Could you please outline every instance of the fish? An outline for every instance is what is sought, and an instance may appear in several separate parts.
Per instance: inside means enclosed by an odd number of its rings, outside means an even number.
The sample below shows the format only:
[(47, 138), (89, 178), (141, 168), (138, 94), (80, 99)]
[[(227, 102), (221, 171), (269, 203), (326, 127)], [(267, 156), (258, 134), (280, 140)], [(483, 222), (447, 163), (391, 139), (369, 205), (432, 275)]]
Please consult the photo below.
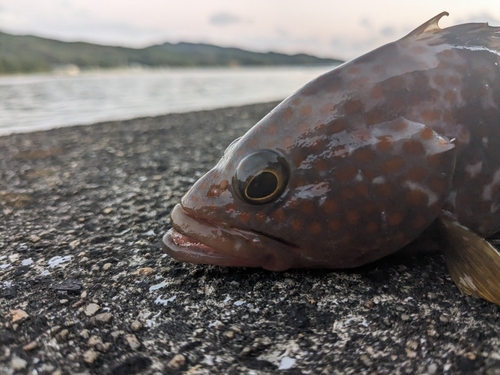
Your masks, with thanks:
[(400, 250), (420, 237), (430, 228), (437, 227), (447, 267), (461, 293), (478, 296), (500, 305), (500, 253), (486, 238), (500, 231), (500, 28), (483, 23), (468, 23), (440, 29), (438, 22), (448, 12), (442, 12), (402, 38), (345, 63), (311, 81), (283, 101), (247, 132), (228, 146), (219, 162), (193, 185), (171, 212), (172, 228), (163, 236), (162, 249), (175, 260), (197, 264), (209, 264), (228, 267), (260, 267), (274, 272), (294, 268), (354, 268), (374, 261)]

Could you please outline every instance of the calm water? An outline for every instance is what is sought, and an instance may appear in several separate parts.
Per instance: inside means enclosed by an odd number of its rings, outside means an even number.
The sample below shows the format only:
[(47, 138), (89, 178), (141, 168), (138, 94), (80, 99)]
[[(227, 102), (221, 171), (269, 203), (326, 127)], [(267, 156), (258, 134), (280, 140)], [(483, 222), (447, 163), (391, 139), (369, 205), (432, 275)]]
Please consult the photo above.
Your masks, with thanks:
[(90, 72), (69, 76), (51, 74), (11, 76), (0, 77), (0, 134), (5, 134), (104, 121), (214, 108), (283, 99), (315, 77), (331, 69), (332, 66), (316, 67), (228, 68), (142, 70), (128, 70), (105, 72)]

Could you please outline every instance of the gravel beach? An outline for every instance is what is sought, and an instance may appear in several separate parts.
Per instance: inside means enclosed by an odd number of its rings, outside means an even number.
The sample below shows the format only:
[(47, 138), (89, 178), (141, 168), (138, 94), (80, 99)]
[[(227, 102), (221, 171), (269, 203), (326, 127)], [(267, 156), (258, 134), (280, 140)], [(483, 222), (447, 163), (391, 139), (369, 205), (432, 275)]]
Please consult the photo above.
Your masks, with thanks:
[(178, 263), (161, 252), (160, 239), (170, 227), (169, 212), (195, 180), (214, 165), (228, 144), (260, 120), (276, 103), (263, 104), (145, 118), (0, 137), (0, 374), (273, 374), (500, 374), (500, 307), (485, 301), (461, 295), (450, 278), (441, 255), (395, 255), (353, 271), (301, 270), (275, 273), (257, 269), (232, 269)]

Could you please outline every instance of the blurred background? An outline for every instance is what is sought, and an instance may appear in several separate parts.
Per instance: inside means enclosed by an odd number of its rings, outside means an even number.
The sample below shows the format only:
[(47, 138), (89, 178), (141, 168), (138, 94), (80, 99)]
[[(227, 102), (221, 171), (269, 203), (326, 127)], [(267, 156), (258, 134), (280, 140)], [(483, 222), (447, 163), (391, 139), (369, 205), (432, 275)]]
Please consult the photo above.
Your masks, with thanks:
[(451, 15), (441, 20), (440, 27), (469, 22), (485, 22), (500, 26), (500, 9), (496, 0), (456, 1), (388, 1), (265, 0), (241, 1), (237, 0), (183, 1), (161, 0), (0, 0), (0, 134), (104, 121), (245, 104), (283, 99), (311, 79), (341, 63), (401, 37), (445, 9)]

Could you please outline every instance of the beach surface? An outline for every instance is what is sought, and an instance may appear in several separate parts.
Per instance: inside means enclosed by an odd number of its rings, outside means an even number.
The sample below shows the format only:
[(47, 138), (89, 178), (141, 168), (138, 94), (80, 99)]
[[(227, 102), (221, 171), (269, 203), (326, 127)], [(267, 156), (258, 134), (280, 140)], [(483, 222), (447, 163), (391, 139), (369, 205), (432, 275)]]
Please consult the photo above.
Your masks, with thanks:
[(0, 374), (276, 374), (500, 374), (500, 307), (485, 301), (461, 295), (450, 278), (440, 254), (393, 256), (358, 269), (345, 271), (319, 270), (294, 270), (277, 273), (256, 269), (234, 269), (178, 263), (161, 252), (160, 240), (170, 226), (169, 213), (189, 187), (219, 159), (227, 145), (261, 119), (276, 103), (262, 104), (64, 128), (0, 137)]

